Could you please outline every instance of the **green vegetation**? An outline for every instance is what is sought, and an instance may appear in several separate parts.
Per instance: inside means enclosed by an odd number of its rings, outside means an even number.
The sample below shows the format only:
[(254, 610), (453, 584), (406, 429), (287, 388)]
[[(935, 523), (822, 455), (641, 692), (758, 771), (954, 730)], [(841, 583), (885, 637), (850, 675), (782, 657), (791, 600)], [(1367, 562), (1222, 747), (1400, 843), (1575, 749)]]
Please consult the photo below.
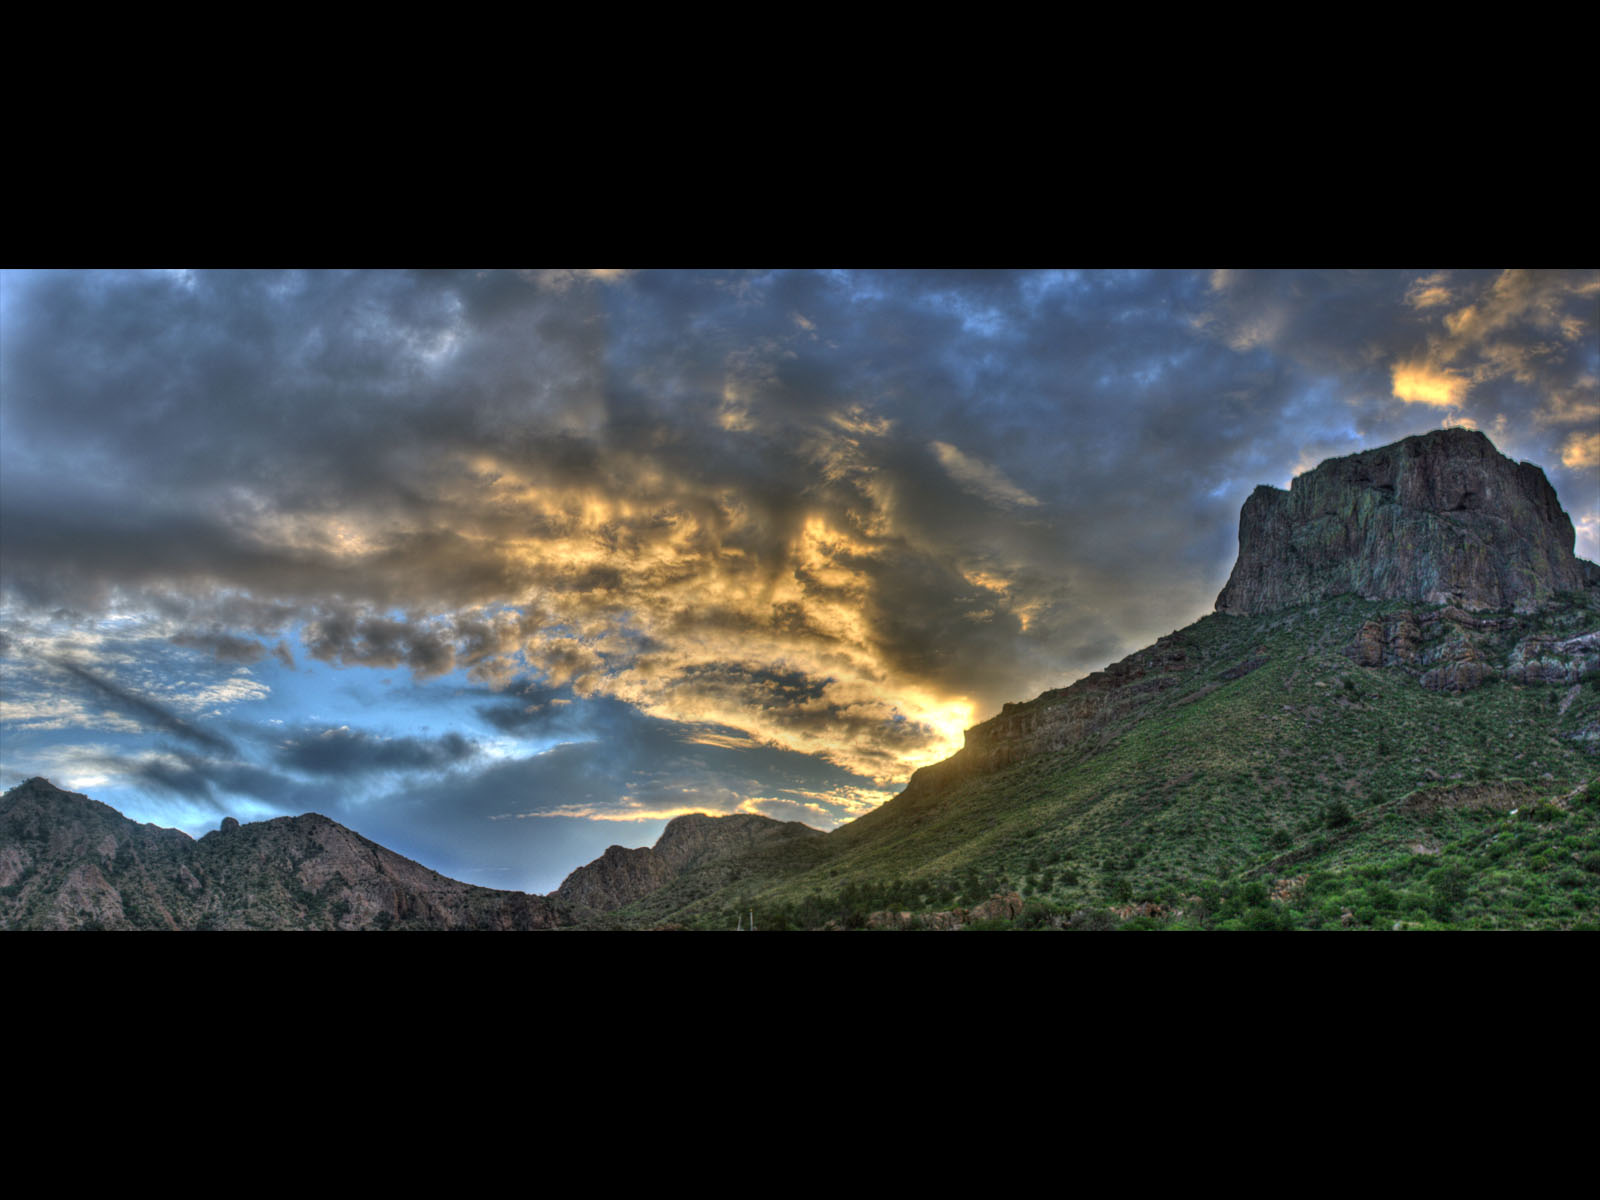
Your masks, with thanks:
[[(909, 912), (922, 921), (1014, 889), (1025, 905), (1007, 928), (1330, 928), (1579, 928), (1600, 920), (1600, 688), (1591, 674), (1583, 686), (1516, 685), (1499, 678), (1460, 694), (1426, 690), (1418, 668), (1357, 666), (1343, 651), (1366, 620), (1413, 606), (1347, 597), (1255, 617), (1208, 616), (1176, 636), (1191, 665), (1122, 720), (1083, 742), (930, 790), (913, 791), (828, 837), (775, 847), (681, 877), (610, 919), (634, 927), (666, 923), (732, 930), (738, 913), (755, 909), (759, 929), (864, 927), (876, 911)], [(1569, 596), (1482, 639), (1497, 654), (1534, 631), (1567, 636), (1600, 628), (1600, 599)]]

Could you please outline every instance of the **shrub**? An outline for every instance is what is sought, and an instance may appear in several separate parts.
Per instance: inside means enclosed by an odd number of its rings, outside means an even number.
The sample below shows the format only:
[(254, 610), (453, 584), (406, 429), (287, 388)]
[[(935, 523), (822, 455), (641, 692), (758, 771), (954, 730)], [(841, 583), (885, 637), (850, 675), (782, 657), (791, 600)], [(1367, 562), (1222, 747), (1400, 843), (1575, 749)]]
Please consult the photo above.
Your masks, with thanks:
[(1117, 929), (1118, 925), (1115, 915), (1106, 909), (1081, 909), (1072, 913), (1067, 926), (1072, 930), (1095, 931), (1105, 931)]
[(1439, 868), (1431, 872), (1428, 878), (1433, 897), (1431, 912), (1442, 921), (1449, 919), (1455, 907), (1467, 897), (1467, 873), (1459, 867), (1451, 865)]
[(1397, 910), (1399, 902), (1398, 896), (1394, 889), (1389, 884), (1379, 881), (1374, 881), (1367, 886), (1366, 895), (1369, 902), (1378, 912), (1391, 913)]
[(1329, 829), (1339, 828), (1348, 825), (1352, 820), (1352, 816), (1348, 807), (1343, 800), (1336, 800), (1325, 807), (1323, 821), (1325, 827)]
[(1286, 910), (1278, 910), (1271, 906), (1256, 906), (1247, 911), (1243, 918), (1243, 927), (1248, 930), (1257, 931), (1276, 931), (1292, 928)]
[(1022, 913), (1015, 919), (1014, 928), (1026, 930), (1048, 928), (1052, 925), (1051, 919), (1055, 914), (1053, 909), (1043, 901), (1031, 899), (1025, 902)]

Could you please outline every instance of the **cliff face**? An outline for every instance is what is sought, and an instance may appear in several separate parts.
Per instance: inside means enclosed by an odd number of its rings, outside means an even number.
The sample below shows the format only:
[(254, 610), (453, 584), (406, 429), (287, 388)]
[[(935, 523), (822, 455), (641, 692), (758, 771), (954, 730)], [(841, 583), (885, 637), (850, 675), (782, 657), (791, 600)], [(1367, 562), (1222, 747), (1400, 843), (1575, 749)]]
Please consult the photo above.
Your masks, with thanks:
[(1457, 606), (1467, 610), (1533, 611), (1558, 591), (1579, 591), (1600, 574), (1594, 566), (1574, 557), (1574, 529), (1540, 467), (1507, 459), (1481, 432), (1453, 427), (1406, 439), (1385, 447), (1329, 461), (1294, 479), (1288, 492), (1263, 485), (1255, 490), (1241, 511), (1239, 558), (1216, 604), (1217, 611), (1238, 615), (1255, 614), (1347, 594)]
[(317, 813), (243, 825), (231, 818), (197, 841), (179, 831), (133, 823), (110, 807), (35, 778), (0, 797), (0, 929), (192, 929), (539, 929), (567, 923), (565, 907), (541, 896), (482, 888), (452, 880), (394, 853)]
[(639, 899), (696, 866), (732, 857), (756, 847), (790, 839), (821, 836), (821, 832), (798, 822), (782, 822), (756, 814), (736, 814), (714, 817), (703, 814), (689, 814), (671, 820), (653, 848), (631, 849), (613, 845), (598, 859), (574, 871), (551, 897), (580, 911), (609, 912)]

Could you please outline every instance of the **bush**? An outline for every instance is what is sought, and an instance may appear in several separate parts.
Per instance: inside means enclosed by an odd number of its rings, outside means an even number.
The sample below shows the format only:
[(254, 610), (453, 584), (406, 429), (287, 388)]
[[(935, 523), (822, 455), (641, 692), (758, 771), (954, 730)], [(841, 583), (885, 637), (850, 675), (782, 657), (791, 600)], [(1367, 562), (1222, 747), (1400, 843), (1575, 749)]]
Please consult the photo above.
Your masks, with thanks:
[(1397, 911), (1399, 903), (1399, 898), (1393, 887), (1384, 882), (1374, 881), (1367, 886), (1366, 895), (1369, 902), (1377, 911), (1384, 913), (1393, 913)]
[(1118, 921), (1114, 914), (1105, 909), (1081, 909), (1072, 913), (1067, 926), (1072, 930), (1093, 931), (1108, 931), (1118, 928)]
[(1428, 877), (1433, 899), (1430, 912), (1440, 921), (1449, 921), (1455, 907), (1465, 899), (1468, 892), (1466, 872), (1457, 866), (1446, 866), (1432, 871)]
[(1336, 829), (1350, 824), (1353, 818), (1347, 805), (1341, 800), (1335, 800), (1324, 808), (1323, 823), (1327, 829)]
[(1045, 902), (1033, 898), (1025, 902), (1022, 913), (1015, 919), (1014, 927), (1018, 929), (1030, 930), (1050, 927), (1055, 911)]
[(1292, 928), (1287, 910), (1276, 909), (1272, 906), (1256, 906), (1247, 911), (1243, 918), (1243, 926), (1246, 930), (1259, 931), (1278, 931)]

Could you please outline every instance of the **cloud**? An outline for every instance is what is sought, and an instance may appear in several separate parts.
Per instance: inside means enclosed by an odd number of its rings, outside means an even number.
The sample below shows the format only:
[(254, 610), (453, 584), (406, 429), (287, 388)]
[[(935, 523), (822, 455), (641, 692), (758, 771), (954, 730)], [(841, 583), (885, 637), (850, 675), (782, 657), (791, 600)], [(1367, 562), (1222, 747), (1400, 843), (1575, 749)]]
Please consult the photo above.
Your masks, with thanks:
[(1040, 501), (1012, 483), (997, 469), (963, 453), (956, 447), (947, 443), (935, 441), (930, 443), (930, 447), (951, 478), (971, 492), (1000, 507), (1037, 507)]
[(1548, 391), (1532, 414), (1535, 423), (1541, 426), (1592, 425), (1600, 421), (1600, 379), (1591, 373), (1579, 377), (1572, 386)]
[(1406, 292), (1405, 301), (1413, 308), (1422, 309), (1449, 304), (1455, 296), (1447, 285), (1450, 278), (1449, 272), (1436, 272), (1426, 276), (1418, 277)]
[[(1472, 300), (1440, 314), (1444, 333), (1429, 335), (1424, 355), (1393, 365), (1394, 394), (1403, 401), (1440, 406), (1460, 405), (1471, 388), (1505, 376), (1520, 384), (1540, 384), (1570, 353), (1593, 325), (1582, 309), (1592, 307), (1591, 297), (1600, 291), (1600, 278), (1591, 272), (1541, 272), (1510, 270), (1501, 273), (1486, 287), (1468, 288)], [(1438, 288), (1439, 275), (1416, 282), (1406, 298), (1415, 308), (1446, 307), (1466, 296)]]
[(1600, 432), (1577, 432), (1568, 436), (1562, 445), (1562, 461), (1565, 466), (1576, 469), (1600, 466)]
[(139, 722), (112, 712), (92, 712), (75, 698), (60, 696), (46, 696), (35, 693), (22, 700), (0, 698), (0, 721), (18, 731), (32, 730), (38, 732), (71, 729), (102, 729), (124, 733), (136, 733), (144, 727)]
[(1396, 364), (1392, 369), (1393, 393), (1401, 401), (1439, 407), (1453, 407), (1459, 405), (1471, 382), (1451, 371), (1434, 369), (1425, 363)]
[(186, 633), (174, 635), (171, 640), (174, 644), (204, 650), (212, 654), (218, 661), (248, 664), (256, 662), (267, 653), (266, 647), (251, 639), (241, 638), (218, 631), (206, 633)]
[(279, 765), (300, 772), (324, 776), (350, 776), (382, 771), (430, 771), (452, 766), (470, 760), (480, 752), (476, 743), (453, 731), (431, 740), (412, 736), (385, 737), (342, 726), (314, 731), (304, 731), (282, 741), (274, 755)]
[(237, 752), (228, 739), (186, 721), (168, 708), (64, 658), (52, 659), (52, 665), (89, 687), (92, 692), (110, 701), (114, 706), (141, 723), (201, 747), (231, 755)]

